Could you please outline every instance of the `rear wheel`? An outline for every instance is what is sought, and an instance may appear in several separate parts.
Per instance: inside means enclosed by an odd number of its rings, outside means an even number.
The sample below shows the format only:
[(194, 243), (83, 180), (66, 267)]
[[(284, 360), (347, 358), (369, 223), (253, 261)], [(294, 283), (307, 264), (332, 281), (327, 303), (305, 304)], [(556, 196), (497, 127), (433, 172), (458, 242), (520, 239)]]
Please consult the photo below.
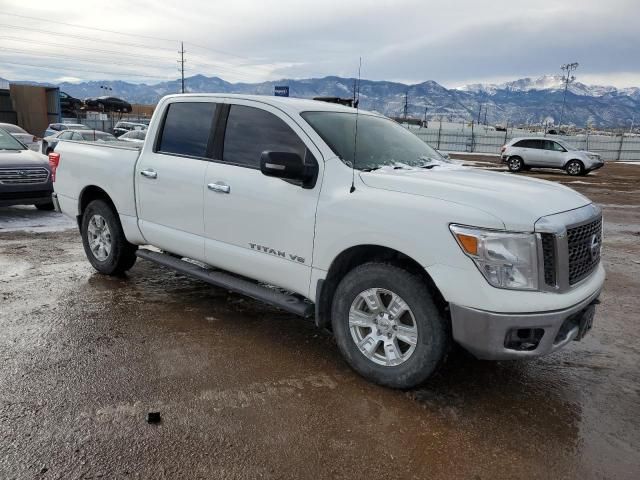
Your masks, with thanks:
[(513, 156), (508, 159), (507, 163), (508, 167), (511, 172), (518, 172), (522, 171), (525, 167), (523, 160), (519, 157), (517, 156)]
[(136, 261), (135, 253), (138, 247), (126, 241), (119, 219), (110, 204), (103, 200), (94, 200), (88, 205), (83, 214), (81, 226), (81, 235), (86, 256), (94, 268), (101, 273), (109, 275), (118, 275), (130, 269)]
[(449, 342), (449, 334), (444, 320), (432, 299), (427, 285), (420, 277), (393, 265), (377, 263), (369, 263), (357, 267), (346, 275), (337, 288), (332, 305), (332, 324), (337, 343), (345, 359), (356, 372), (378, 384), (395, 388), (411, 388), (424, 382), (435, 370), (444, 358)]
[(565, 167), (566, 172), (570, 175), (577, 176), (586, 174), (585, 168), (582, 162), (578, 160), (570, 160)]

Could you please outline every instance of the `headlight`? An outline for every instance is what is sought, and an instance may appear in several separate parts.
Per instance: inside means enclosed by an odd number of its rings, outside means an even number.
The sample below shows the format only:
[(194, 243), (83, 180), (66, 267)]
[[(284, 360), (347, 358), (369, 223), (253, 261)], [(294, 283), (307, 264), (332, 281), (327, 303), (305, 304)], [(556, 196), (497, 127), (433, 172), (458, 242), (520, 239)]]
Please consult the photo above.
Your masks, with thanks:
[(499, 288), (525, 290), (538, 290), (537, 243), (535, 234), (502, 232), (455, 225), (451, 225), (450, 228), (458, 243), (466, 255), (470, 257), (490, 284)]

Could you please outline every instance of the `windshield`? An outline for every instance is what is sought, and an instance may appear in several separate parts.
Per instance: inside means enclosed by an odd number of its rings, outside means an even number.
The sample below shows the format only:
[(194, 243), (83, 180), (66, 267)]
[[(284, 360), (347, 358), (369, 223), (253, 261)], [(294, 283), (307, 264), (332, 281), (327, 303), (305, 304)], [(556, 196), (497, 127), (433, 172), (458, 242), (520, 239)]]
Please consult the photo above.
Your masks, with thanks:
[(353, 166), (355, 132), (357, 115), (357, 156), (355, 160), (355, 168), (361, 170), (372, 170), (386, 166), (390, 166), (398, 168), (409, 167), (424, 167), (429, 168), (444, 163), (450, 163), (434, 149), (394, 121), (386, 118), (371, 115), (342, 112), (328, 112), (305, 112), (300, 114), (322, 138), (333, 151), (337, 155), (349, 166)]
[(12, 124), (1, 124), (0, 127), (1, 128), (6, 131), (13, 134), (26, 134), (27, 132), (23, 129), (22, 128)]
[(569, 144), (568, 144), (564, 141), (554, 140), (561, 145), (568, 151), (576, 151), (577, 149), (573, 146)]
[(11, 150), (15, 151), (20, 150), (24, 150), (27, 148), (6, 131), (7, 130), (0, 129), (0, 150)]

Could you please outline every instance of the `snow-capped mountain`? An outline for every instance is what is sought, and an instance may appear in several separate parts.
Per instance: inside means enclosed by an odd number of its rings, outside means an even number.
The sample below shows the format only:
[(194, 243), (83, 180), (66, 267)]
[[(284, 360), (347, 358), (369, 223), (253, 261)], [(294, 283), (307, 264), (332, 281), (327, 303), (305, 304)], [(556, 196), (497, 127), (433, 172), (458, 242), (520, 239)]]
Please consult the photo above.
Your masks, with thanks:
[[(486, 84), (478, 83), (466, 85), (459, 88), (459, 90), (472, 93), (481, 93), (493, 95), (500, 91), (517, 92), (523, 92), (547, 90), (551, 91), (564, 90), (565, 84), (562, 75), (546, 75), (534, 79), (529, 77), (499, 84)], [(574, 81), (569, 84), (568, 90), (576, 95), (583, 95), (587, 96), (600, 97), (607, 94), (618, 92), (618, 89), (612, 86), (591, 86), (580, 82)], [(636, 86), (631, 89), (625, 89), (631, 92), (639, 90)]]
[[(538, 124), (551, 119), (559, 120), (561, 111), (564, 87), (561, 76), (547, 75), (536, 79), (525, 78), (499, 84), (474, 84), (455, 89), (448, 89), (433, 81), (409, 85), (397, 82), (362, 80), (360, 87), (361, 108), (378, 111), (390, 116), (400, 116), (403, 112), (406, 93), (408, 96), (408, 114), (417, 118), (423, 118), (426, 113), (429, 120), (443, 119), (455, 121), (468, 121), (480, 119), (490, 124)], [(583, 126), (590, 124), (596, 127), (628, 127), (632, 118), (640, 119), (640, 87), (618, 89), (614, 87), (587, 85), (576, 81), (569, 85), (563, 122)], [(355, 79), (335, 76), (305, 79), (286, 79), (257, 83), (230, 83), (220, 78), (197, 75), (185, 79), (187, 92), (211, 92), (273, 95), (275, 85), (289, 85), (291, 96), (305, 98), (325, 96), (352, 97)], [(109, 86), (113, 95), (121, 97), (132, 103), (152, 104), (157, 102), (163, 95), (180, 92), (180, 80), (174, 80), (151, 85), (130, 83), (122, 81), (94, 81), (78, 83), (60, 83), (60, 89), (77, 98), (103, 95), (100, 86)]]

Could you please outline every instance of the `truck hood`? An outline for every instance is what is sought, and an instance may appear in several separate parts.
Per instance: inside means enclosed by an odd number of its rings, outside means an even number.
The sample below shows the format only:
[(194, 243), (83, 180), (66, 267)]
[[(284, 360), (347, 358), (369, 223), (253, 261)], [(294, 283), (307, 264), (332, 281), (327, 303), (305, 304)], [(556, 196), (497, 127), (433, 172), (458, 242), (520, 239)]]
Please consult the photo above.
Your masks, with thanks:
[(49, 169), (48, 158), (40, 153), (30, 150), (20, 150), (16, 151), (0, 150), (0, 168), (10, 168), (33, 167), (41, 166)]
[(369, 187), (440, 199), (464, 205), (484, 211), (501, 220), (507, 230), (522, 231), (532, 231), (536, 221), (541, 217), (578, 208), (591, 203), (589, 199), (569, 188), (556, 183), (508, 173), (501, 173), (453, 165), (448, 166), (436, 166), (432, 169), (412, 168), (395, 169), (387, 167), (369, 172), (361, 172), (360, 178)]

